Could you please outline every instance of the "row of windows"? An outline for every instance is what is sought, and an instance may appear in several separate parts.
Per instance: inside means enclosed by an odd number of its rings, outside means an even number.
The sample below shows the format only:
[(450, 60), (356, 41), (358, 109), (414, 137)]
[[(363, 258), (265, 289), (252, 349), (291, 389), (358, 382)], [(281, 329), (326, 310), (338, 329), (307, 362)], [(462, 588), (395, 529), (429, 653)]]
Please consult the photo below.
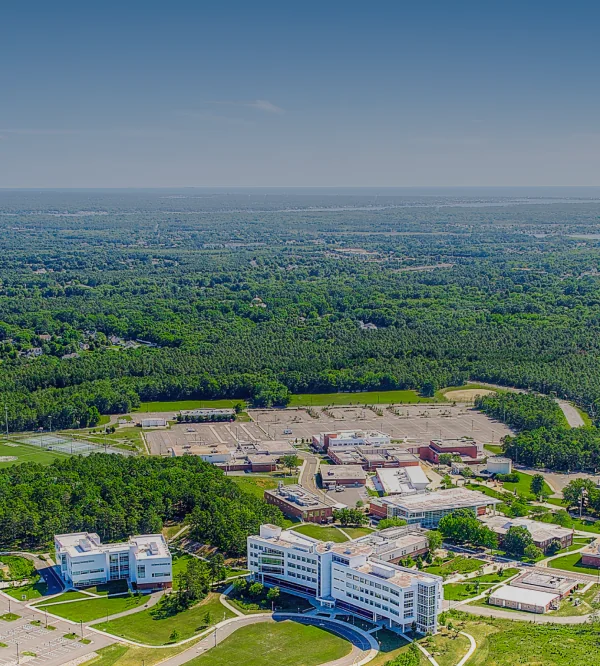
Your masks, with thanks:
[(104, 573), (104, 569), (102, 567), (101, 569), (87, 570), (76, 571), (72, 571), (72, 575), (76, 576), (92, 574), (99, 573)]
[(287, 566), (291, 569), (297, 569), (314, 573), (317, 573), (317, 569), (312, 567), (308, 567), (303, 565), (291, 563), (288, 562)]
[(167, 577), (170, 575), (169, 572), (154, 572), (153, 574), (152, 572), (152, 577), (155, 578), (163, 577)]
[(296, 560), (309, 563), (316, 565), (317, 564), (317, 560), (310, 558), (306, 557), (292, 554), (294, 553), (288, 553), (288, 559)]
[[(347, 573), (345, 578), (360, 582), (362, 585), (367, 586), (373, 587), (376, 589), (380, 589), (386, 592), (395, 596), (400, 596), (400, 592), (397, 590), (365, 578), (349, 573)], [(414, 595), (414, 591), (407, 591), (403, 594), (405, 599), (411, 599)]]
[(292, 571), (291, 570), (288, 574), (289, 576), (316, 583), (317, 579), (313, 577), (298, 573), (298, 574)]

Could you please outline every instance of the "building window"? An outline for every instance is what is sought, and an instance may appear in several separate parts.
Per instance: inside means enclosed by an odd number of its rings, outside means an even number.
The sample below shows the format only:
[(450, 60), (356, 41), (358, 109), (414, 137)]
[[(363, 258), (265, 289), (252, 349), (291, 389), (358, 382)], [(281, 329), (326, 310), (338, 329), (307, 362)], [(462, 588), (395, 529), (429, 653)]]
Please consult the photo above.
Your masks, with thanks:
[(137, 568), (137, 577), (140, 578), (146, 578), (145, 565), (138, 565)]

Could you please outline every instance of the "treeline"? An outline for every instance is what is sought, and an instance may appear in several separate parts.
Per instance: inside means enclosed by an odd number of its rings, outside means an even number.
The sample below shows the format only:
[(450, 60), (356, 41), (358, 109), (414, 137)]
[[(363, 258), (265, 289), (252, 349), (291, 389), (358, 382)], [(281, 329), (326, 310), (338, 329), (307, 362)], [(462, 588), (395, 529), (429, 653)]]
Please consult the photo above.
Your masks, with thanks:
[(283, 516), (278, 509), (245, 493), (218, 469), (194, 456), (176, 458), (134, 457), (100, 454), (94, 454), (87, 457), (76, 456), (55, 462), (46, 467), (31, 463), (0, 469), (0, 542), (3, 548), (18, 549), (47, 548), (55, 534), (77, 531), (96, 531), (105, 542), (118, 541), (134, 534), (159, 533), (166, 520), (189, 520), (194, 539), (216, 546), (226, 552), (237, 555), (245, 553), (247, 536), (258, 531), (260, 524), (266, 522), (281, 524)]
[(527, 393), (501, 391), (492, 394), (477, 396), (475, 400), (475, 406), (489, 416), (499, 420), (518, 431), (529, 430), (542, 427), (547, 428), (566, 427), (567, 423), (564, 415), (558, 403), (550, 397)]
[(524, 431), (513, 437), (509, 436), (505, 437), (503, 441), (504, 452), (516, 463), (533, 467), (544, 468), (561, 471), (583, 471), (596, 472), (600, 467), (600, 430), (594, 427), (582, 428), (538, 428), (534, 430)]

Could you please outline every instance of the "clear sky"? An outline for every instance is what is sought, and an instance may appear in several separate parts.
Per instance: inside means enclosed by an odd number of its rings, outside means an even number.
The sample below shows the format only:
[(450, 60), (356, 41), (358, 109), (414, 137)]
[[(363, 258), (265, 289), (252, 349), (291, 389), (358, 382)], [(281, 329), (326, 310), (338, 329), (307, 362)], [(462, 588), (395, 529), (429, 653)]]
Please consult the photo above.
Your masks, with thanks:
[(592, 2), (515, 1), (344, 0), (253, 2), (154, 0), (3, 1), (0, 16), (0, 187), (343, 186), (600, 185), (600, 5)]

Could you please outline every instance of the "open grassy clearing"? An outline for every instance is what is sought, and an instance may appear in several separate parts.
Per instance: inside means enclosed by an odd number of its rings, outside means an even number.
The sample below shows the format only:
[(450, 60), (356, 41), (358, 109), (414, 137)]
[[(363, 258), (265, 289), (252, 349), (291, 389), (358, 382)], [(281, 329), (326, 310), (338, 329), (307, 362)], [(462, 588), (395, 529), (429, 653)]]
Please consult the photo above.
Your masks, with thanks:
[(149, 648), (141, 648), (119, 644), (115, 644), (96, 650), (97, 656), (83, 663), (86, 666), (139, 666), (143, 664), (146, 666), (153, 666), (164, 660), (190, 648), (195, 642), (191, 642), (179, 647), (155, 649)]
[(50, 605), (42, 604), (37, 606), (38, 609), (47, 611), (62, 618), (76, 622), (87, 622), (142, 606), (150, 599), (144, 595), (124, 595), (126, 596), (112, 597), (88, 598), (72, 602)]
[[(519, 482), (517, 483), (503, 482), (503, 488), (508, 491), (512, 492), (516, 492), (519, 494), (527, 496), (531, 495), (530, 485), (533, 475), (519, 471), (515, 473), (519, 474)], [(545, 481), (543, 487), (543, 494), (552, 495), (552, 490)]]
[[(467, 637), (446, 629), (442, 628), (438, 634), (420, 640), (419, 643), (429, 651), (434, 657), (440, 666), (455, 666), (459, 661), (468, 651), (470, 643)], [(425, 663), (429, 663), (426, 659)]]
[[(48, 465), (58, 459), (63, 460), (69, 455), (45, 450), (33, 445), (21, 443), (14, 441), (6, 441), (4, 438), (0, 443), (0, 468), (7, 467), (25, 462), (32, 462), (44, 465)], [(9, 458), (12, 460), (1, 460), (4, 458)]]
[(183, 410), (234, 408), (236, 404), (240, 404), (245, 405), (245, 399), (223, 399), (221, 400), (190, 400), (168, 401), (158, 401), (142, 402), (139, 408), (135, 409), (134, 412), (148, 413), (161, 412), (175, 412)]
[(16, 587), (11, 587), (4, 590), (5, 594), (6, 593), (15, 599), (21, 601), (28, 601), (42, 597), (47, 594), (47, 585), (37, 573), (34, 579), (27, 584)]
[(342, 527), (341, 529), (351, 537), (351, 539), (356, 539), (360, 537), (365, 536), (369, 534), (372, 534), (374, 530), (368, 527)]
[(460, 555), (442, 564), (436, 565), (431, 565), (424, 568), (427, 573), (446, 577), (454, 573), (461, 573), (463, 574), (470, 573), (477, 570), (486, 564), (484, 561)]
[(162, 533), (166, 540), (170, 540), (184, 527), (184, 523), (177, 523), (172, 525), (163, 526)]
[(453, 601), (462, 601), (478, 595), (497, 584), (501, 583), (519, 572), (518, 568), (508, 568), (501, 572), (483, 575), (457, 583), (451, 583), (444, 585), (444, 598)]
[(473, 635), (477, 644), (477, 650), (468, 662), (468, 666), (514, 666), (518, 664), (525, 666), (579, 666), (600, 663), (600, 647), (597, 627), (589, 624), (572, 625), (536, 624), (532, 621), (528, 622), (483, 618), (475, 620), (466, 614), (451, 612), (449, 616), (455, 627)]
[(299, 477), (293, 476), (283, 476), (247, 475), (239, 476), (230, 476), (231, 480), (235, 482), (242, 490), (263, 500), (265, 490), (273, 489), (277, 487), (278, 483), (282, 482), (287, 485), (297, 483)]
[(415, 390), (398, 390), (394, 391), (379, 391), (344, 393), (302, 394), (293, 394), (288, 407), (323, 406), (333, 405), (396, 404), (406, 403), (411, 404), (421, 403), (444, 402), (443, 397), (438, 397), (428, 398), (421, 396)]
[(179, 641), (190, 637), (206, 628), (205, 620), (206, 612), (210, 613), (211, 625), (233, 616), (233, 613), (221, 604), (217, 593), (211, 593), (205, 600), (186, 610), (175, 614), (170, 614), (163, 612), (160, 605), (117, 619), (95, 625), (99, 629), (123, 638), (154, 645), (165, 645), (172, 641), (171, 636), (174, 630), (178, 631)]
[(264, 623), (242, 627), (214, 648), (189, 662), (186, 666), (229, 666), (242, 663), (246, 666), (310, 666), (315, 666), (342, 658), (350, 652), (352, 647), (349, 642), (318, 627), (303, 625), (289, 621), (277, 623)]
[(79, 599), (89, 599), (90, 597), (80, 592), (71, 590), (63, 593), (57, 596), (47, 600), (41, 600), (34, 603), (33, 606), (38, 607), (43, 605), (47, 605), (53, 603), (60, 603), (65, 601), (69, 601)]
[(324, 527), (314, 524), (305, 523), (292, 528), (292, 530), (301, 534), (324, 541), (332, 541), (336, 543), (342, 543), (348, 541), (347, 537), (336, 527), (332, 526), (324, 526)]
[(582, 593), (575, 591), (574, 594), (567, 597), (560, 602), (560, 608), (556, 611), (551, 611), (549, 614), (553, 616), (562, 617), (580, 616), (589, 614), (600, 608), (600, 604), (597, 600), (599, 596), (600, 587), (594, 584), (587, 592)]
[(584, 566), (581, 563), (581, 553), (574, 553), (572, 554), (557, 558), (548, 562), (548, 567), (565, 571), (569, 571), (577, 573), (583, 573), (593, 575), (597, 575), (599, 570), (597, 568)]

